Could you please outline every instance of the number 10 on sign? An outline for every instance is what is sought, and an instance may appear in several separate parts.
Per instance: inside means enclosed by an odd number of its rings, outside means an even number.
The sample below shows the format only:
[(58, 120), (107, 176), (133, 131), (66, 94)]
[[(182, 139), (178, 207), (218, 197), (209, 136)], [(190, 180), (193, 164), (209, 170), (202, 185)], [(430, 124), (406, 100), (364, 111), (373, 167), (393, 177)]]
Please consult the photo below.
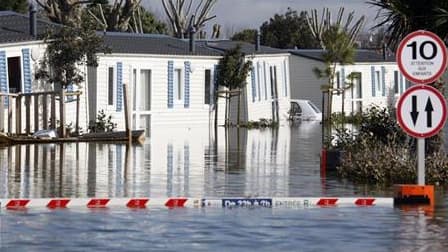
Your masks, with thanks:
[(441, 77), (447, 66), (447, 54), (444, 42), (435, 34), (427, 31), (420, 30), (407, 35), (401, 42), (397, 51), (397, 61), (400, 70), (407, 79), (418, 84), (428, 84), (434, 82)]

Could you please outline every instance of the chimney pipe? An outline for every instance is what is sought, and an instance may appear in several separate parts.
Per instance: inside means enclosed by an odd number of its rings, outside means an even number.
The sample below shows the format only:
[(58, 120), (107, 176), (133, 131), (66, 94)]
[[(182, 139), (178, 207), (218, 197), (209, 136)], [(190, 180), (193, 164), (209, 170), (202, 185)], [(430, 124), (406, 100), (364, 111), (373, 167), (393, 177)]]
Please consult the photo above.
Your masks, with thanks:
[(33, 0), (31, 1), (29, 8), (29, 32), (32, 37), (36, 38), (37, 36), (37, 10)]
[(256, 51), (258, 52), (260, 49), (260, 32), (258, 29), (256, 32), (255, 50)]
[(196, 31), (194, 27), (192, 26), (191, 25), (189, 32), (189, 50), (191, 53), (195, 53), (195, 35)]

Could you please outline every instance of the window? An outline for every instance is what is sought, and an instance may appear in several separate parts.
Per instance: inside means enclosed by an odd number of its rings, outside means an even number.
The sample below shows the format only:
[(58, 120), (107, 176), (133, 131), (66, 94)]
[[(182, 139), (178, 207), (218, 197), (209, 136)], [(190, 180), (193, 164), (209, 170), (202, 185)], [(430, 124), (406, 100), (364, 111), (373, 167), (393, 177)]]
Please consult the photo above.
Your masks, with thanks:
[(114, 72), (114, 68), (113, 67), (109, 67), (108, 70), (108, 105), (114, 105)]
[(380, 71), (375, 71), (375, 83), (378, 91), (382, 90), (381, 89), (380, 76)]
[(183, 99), (183, 91), (182, 74), (182, 70), (180, 69), (174, 69), (173, 79), (174, 89), (174, 94), (175, 100), (180, 101), (184, 100)]
[(271, 97), (272, 99), (276, 99), (278, 98), (277, 87), (277, 70), (276, 66), (272, 66), (270, 67), (270, 71), (271, 89)]
[(139, 109), (147, 111), (151, 110), (151, 70), (141, 70), (140, 73), (140, 105)]
[(204, 104), (210, 104), (210, 98), (211, 76), (211, 71), (210, 69), (206, 69), (205, 71), (205, 75), (204, 92)]
[(410, 88), (412, 85), (412, 83), (408, 80), (406, 79), (405, 81), (405, 85), (406, 89)]
[(12, 93), (17, 93), (21, 92), (21, 74), (20, 57), (11, 57), (7, 59), (8, 63), (8, 74), (9, 92)]
[(335, 75), (336, 81), (336, 89), (340, 89), (341, 86), (340, 83), (341, 85), (340, 80), (340, 72), (336, 72), (336, 77)]
[(136, 110), (137, 108), (137, 69), (133, 69), (132, 77), (133, 85), (133, 110)]
[(291, 108), (290, 115), (293, 116), (301, 116), (302, 110), (298, 103), (294, 102), (291, 102)]
[(266, 78), (267, 74), (266, 63), (265, 61), (263, 64), (263, 69), (264, 81), (263, 79), (264, 87), (264, 92), (265, 100), (268, 100), (268, 92), (267, 85), (268, 87), (267, 82), (267, 76)]
[(398, 71), (394, 71), (394, 94), (399, 94), (399, 75)]
[(315, 113), (321, 113), (320, 109), (316, 107), (316, 105), (309, 101), (307, 102), (309, 106), (313, 109)]

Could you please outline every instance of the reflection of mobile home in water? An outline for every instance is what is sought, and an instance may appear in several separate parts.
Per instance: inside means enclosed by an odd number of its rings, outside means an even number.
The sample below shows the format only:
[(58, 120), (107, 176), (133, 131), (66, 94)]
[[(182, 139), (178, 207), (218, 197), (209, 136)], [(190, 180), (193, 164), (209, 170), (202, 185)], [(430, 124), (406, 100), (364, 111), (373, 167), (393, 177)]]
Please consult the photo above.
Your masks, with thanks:
[(219, 131), (216, 144), (216, 139), (207, 128), (164, 128), (153, 128), (153, 138), (143, 146), (133, 146), (87, 143), (48, 145), (21, 145), (0, 149), (0, 198), (23, 197), (43, 198), (42, 197), (127, 197), (205, 196), (204, 192), (213, 192), (213, 196), (225, 196), (264, 195), (273, 191), (286, 195), (288, 191), (290, 132), (288, 127), (275, 130), (241, 130), (226, 133), (222, 127)]

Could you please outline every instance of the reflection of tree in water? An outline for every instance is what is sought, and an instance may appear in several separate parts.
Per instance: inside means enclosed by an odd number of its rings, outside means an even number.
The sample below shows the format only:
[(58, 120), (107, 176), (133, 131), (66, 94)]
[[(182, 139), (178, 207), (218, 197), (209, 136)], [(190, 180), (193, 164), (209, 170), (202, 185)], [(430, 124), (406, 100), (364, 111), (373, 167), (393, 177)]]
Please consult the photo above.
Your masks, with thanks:
[(231, 128), (226, 128), (226, 135), (225, 139), (226, 143), (226, 167), (228, 172), (236, 171), (245, 169), (247, 148), (247, 129), (234, 127), (229, 127)]

